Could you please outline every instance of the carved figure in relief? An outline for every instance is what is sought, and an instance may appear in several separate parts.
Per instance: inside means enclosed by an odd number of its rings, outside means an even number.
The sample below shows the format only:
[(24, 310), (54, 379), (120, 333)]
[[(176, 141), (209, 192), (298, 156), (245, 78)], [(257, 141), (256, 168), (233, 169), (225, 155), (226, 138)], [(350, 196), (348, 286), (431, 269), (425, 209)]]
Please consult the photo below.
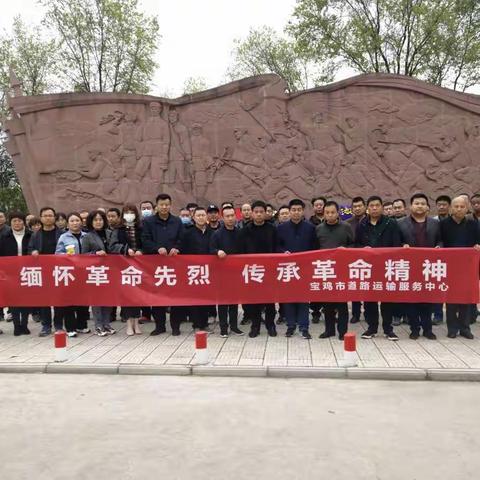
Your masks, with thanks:
[(152, 102), (149, 104), (148, 115), (143, 125), (139, 130), (139, 139), (140, 144), (138, 150), (139, 160), (134, 171), (136, 179), (143, 179), (146, 175), (156, 182), (162, 184), (166, 182), (166, 173), (168, 168), (169, 158), (170, 132), (169, 126), (162, 116), (163, 105), (159, 102)]
[(214, 166), (214, 159), (211, 152), (211, 145), (209, 140), (204, 134), (202, 125), (198, 123), (194, 123), (191, 128), (192, 163), (192, 176), (194, 191), (196, 198), (200, 200), (205, 199), (207, 184), (213, 180), (212, 176), (207, 176), (207, 172), (210, 172)]
[(170, 132), (169, 165), (167, 172), (167, 183), (172, 184), (179, 180), (185, 191), (191, 190), (191, 169), (192, 153), (190, 137), (188, 130), (183, 124), (179, 122), (179, 117), (178, 113), (175, 109), (171, 109), (168, 113)]

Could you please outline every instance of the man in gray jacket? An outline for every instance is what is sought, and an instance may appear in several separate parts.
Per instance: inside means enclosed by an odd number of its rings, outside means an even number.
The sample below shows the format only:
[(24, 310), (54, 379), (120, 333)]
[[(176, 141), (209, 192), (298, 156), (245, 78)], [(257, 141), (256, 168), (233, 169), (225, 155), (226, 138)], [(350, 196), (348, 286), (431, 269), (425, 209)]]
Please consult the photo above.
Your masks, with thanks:
[[(438, 220), (428, 217), (429, 207), (429, 202), (427, 196), (422, 193), (417, 193), (412, 196), (410, 202), (410, 215), (397, 221), (401, 234), (402, 243), (404, 247), (429, 248), (441, 247), (440, 225)], [(428, 303), (413, 303), (407, 305), (407, 314), (411, 330), (410, 339), (419, 339), (420, 325), (423, 330), (423, 336), (434, 341), (436, 338), (432, 331), (432, 322), (431, 318), (433, 305)]]

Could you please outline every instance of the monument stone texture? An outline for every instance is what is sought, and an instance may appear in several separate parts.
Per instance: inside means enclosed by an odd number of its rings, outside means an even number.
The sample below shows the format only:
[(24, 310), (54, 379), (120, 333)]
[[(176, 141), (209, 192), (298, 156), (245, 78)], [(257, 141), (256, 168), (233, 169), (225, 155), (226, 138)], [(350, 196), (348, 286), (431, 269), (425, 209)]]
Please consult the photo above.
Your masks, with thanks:
[(7, 148), (13, 159), (29, 207), (34, 213), (45, 204), (64, 210), (117, 206), (154, 198), (160, 192), (170, 193), (177, 208), (193, 200), (203, 204), (230, 200), (236, 204), (261, 198), (278, 206), (296, 196), (308, 201), (315, 195), (324, 195), (346, 203), (355, 195), (379, 194), (386, 199), (409, 196), (416, 191), (426, 192), (432, 199), (439, 194), (471, 193), (480, 190), (480, 97), (451, 91), (403, 76), (377, 74), (359, 76), (329, 85), (288, 95), (283, 81), (277, 75), (263, 75), (245, 79), (199, 93), (170, 100), (151, 96), (111, 93), (82, 94), (76, 93), (23, 96), (19, 82), (11, 82), (15, 94), (9, 98), (10, 118), (2, 123), (8, 137)]

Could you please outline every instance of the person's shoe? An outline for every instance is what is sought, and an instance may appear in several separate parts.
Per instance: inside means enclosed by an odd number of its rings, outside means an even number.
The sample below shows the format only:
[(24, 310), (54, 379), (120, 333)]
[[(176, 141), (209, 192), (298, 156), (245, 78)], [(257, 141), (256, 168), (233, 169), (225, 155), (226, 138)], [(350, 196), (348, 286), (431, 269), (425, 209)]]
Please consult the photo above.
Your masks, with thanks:
[(240, 325), (246, 325), (250, 323), (250, 320), (245, 318), (244, 318), (240, 321)]
[(447, 337), (453, 339), (457, 337), (457, 334), (453, 332), (448, 332), (447, 335)]
[(437, 338), (435, 334), (432, 333), (434, 332), (430, 332), (426, 333), (423, 333), (423, 336), (428, 339), (431, 340), (436, 340)]
[(5, 320), (8, 322), (12, 322), (13, 321), (13, 317), (11, 313), (7, 313), (5, 316)]
[(42, 329), (39, 333), (38, 337), (46, 337), (50, 335), (51, 334), (51, 330), (49, 329)]
[(230, 330), (231, 333), (233, 333), (238, 336), (242, 336), (246, 334), (237, 327), (231, 327)]
[(110, 326), (106, 326), (105, 325), (104, 330), (108, 335), (112, 335), (116, 333), (116, 330)]
[(25, 325), (26, 326), (21, 326), (21, 328), (22, 334), (26, 335), (30, 335), (31, 333), (27, 326)]
[(341, 341), (345, 340), (344, 339), (344, 334), (339, 334), (338, 339)]
[(71, 338), (76, 337), (77, 337), (77, 333), (74, 331), (69, 331), (71, 332), (67, 332), (66, 335)]
[(0, 329), (0, 335), (4, 333), (3, 330)]
[(76, 332), (79, 333), (86, 334), (91, 333), (91, 330), (89, 328), (86, 328), (82, 329), (76, 329)]
[(285, 337), (292, 337), (294, 335), (295, 331), (295, 327), (288, 327), (286, 333), (285, 332)]
[(461, 336), (467, 339), (474, 339), (474, 335), (469, 331), (460, 331), (460, 336)]
[(411, 332), (409, 336), (409, 338), (413, 340), (417, 340), (419, 337), (419, 333), (417, 332)]
[(392, 323), (393, 326), (397, 326), (401, 325), (402, 321), (401, 317), (395, 316), (393, 316)]
[(328, 338), (333, 336), (335, 335), (327, 332), (323, 332), (323, 333), (319, 335), (319, 338), (323, 339)]
[(277, 332), (275, 328), (276, 327), (271, 327), (271, 328), (267, 330), (269, 336), (271, 337), (275, 337), (277, 336)]
[(14, 325), (14, 331), (13, 335), (15, 336), (19, 336), (23, 334), (21, 327), (18, 325)]
[(377, 332), (374, 332), (368, 329), (361, 335), (362, 340), (363, 339), (370, 339), (376, 336)]
[(150, 334), (150, 336), (156, 336), (162, 334), (166, 332), (166, 328), (164, 327), (156, 327)]
[(385, 333), (386, 338), (391, 341), (398, 341), (398, 336), (392, 331), (386, 334)]
[(228, 338), (228, 332), (224, 331), (225, 332), (221, 332), (220, 335), (221, 338)]
[(249, 335), (250, 338), (255, 338), (259, 335), (259, 331), (255, 329), (251, 329), (253, 330), (250, 330)]
[(135, 333), (133, 327), (134, 318), (130, 318), (127, 320), (126, 335), (129, 336), (133, 336)]
[(142, 334), (142, 332), (140, 328), (139, 321), (138, 319), (133, 319), (133, 328), (134, 334), (138, 335)]
[(356, 316), (352, 316), (350, 320), (351, 325), (352, 324), (359, 323), (360, 321), (361, 320), (357, 317)]
[(39, 323), (41, 320), (40, 315), (38, 314), (32, 314), (32, 319), (34, 322)]
[(107, 332), (102, 329), (103, 328), (97, 327), (96, 327), (94, 332), (95, 334), (96, 335), (102, 337), (107, 335)]
[(314, 313), (316, 314), (312, 314), (312, 323), (316, 324), (320, 323), (320, 314), (318, 314)]
[(173, 329), (172, 332), (172, 336), (180, 336), (181, 333), (179, 329)]
[(312, 338), (308, 330), (303, 330), (301, 333), (301, 337), (304, 339), (308, 340), (312, 339)]

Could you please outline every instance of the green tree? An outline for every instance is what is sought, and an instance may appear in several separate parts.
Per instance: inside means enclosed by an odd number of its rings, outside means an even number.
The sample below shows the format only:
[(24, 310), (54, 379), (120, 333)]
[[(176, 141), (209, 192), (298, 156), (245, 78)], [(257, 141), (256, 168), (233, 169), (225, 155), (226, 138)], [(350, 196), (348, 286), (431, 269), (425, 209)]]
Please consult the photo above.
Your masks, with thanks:
[(248, 36), (244, 39), (236, 39), (234, 44), (233, 57), (233, 63), (226, 74), (230, 79), (234, 80), (250, 76), (268, 73), (275, 73), (284, 79), (290, 92), (306, 89), (327, 81), (331, 80), (331, 70), (327, 69), (320, 74), (314, 63), (307, 59), (292, 40), (278, 35), (274, 30), (268, 27), (263, 27), (257, 30), (251, 29)]
[(183, 91), (183, 95), (194, 94), (208, 89), (209, 87), (205, 78), (201, 77), (189, 77), (184, 81)]
[(293, 16), (287, 30), (296, 40), (298, 49), (307, 57), (318, 64), (334, 70), (346, 65), (361, 73), (381, 72), (408, 75), (463, 91), (477, 82), (480, 76), (480, 38), (478, 34), (480, 26), (480, 3), (476, 0), (298, 0)]
[(138, 0), (40, 0), (46, 8), (45, 24), (56, 32), (60, 41), (60, 52), (62, 59), (61, 70), (66, 80), (68, 88), (84, 92), (110, 92), (145, 93), (149, 91), (150, 83), (157, 65), (154, 60), (159, 40), (159, 26), (156, 17), (147, 15), (138, 10)]

